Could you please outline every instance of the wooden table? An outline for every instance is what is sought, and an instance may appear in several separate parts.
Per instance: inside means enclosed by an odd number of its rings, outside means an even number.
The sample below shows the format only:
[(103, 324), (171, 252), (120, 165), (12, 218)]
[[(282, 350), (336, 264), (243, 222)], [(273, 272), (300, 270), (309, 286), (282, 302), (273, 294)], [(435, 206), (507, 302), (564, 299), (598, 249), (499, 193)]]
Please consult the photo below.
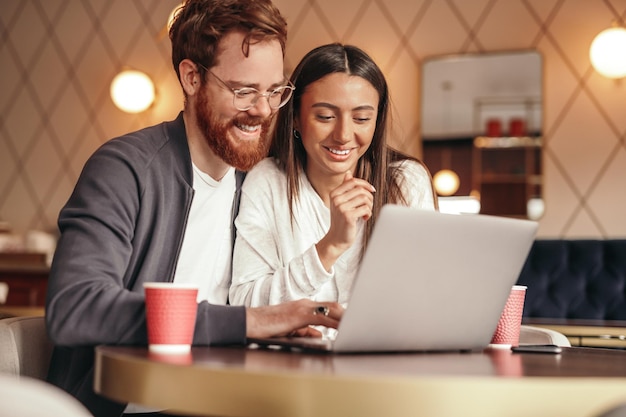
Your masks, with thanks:
[(626, 401), (626, 351), (591, 348), (565, 348), (562, 354), (512, 353), (508, 350), (487, 350), (475, 353), (435, 353), (336, 355), (234, 347), (194, 347), (191, 354), (180, 356), (155, 356), (144, 347), (113, 347), (101, 346), (96, 349), (95, 389), (101, 394), (122, 402), (134, 402), (153, 407), (175, 409), (184, 413), (204, 415), (267, 417), (368, 417), (447, 416), (515, 417), (594, 416), (610, 407)]

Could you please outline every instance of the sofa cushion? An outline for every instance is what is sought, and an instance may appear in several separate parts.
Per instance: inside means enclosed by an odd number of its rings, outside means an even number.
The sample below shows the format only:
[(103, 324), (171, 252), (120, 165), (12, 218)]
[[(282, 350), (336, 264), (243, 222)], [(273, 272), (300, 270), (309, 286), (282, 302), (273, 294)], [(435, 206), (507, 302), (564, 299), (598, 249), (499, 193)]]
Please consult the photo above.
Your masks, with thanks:
[(523, 317), (542, 318), (620, 320), (626, 320), (626, 239), (595, 240), (539, 239), (534, 242), (517, 283), (528, 286)]

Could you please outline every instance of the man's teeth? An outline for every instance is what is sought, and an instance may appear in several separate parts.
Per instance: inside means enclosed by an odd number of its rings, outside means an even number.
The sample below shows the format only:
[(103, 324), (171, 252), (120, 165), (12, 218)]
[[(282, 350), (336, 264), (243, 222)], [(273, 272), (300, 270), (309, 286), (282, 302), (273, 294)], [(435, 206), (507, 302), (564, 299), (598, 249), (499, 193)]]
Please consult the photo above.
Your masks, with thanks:
[(241, 125), (236, 126), (241, 130), (249, 132), (253, 132), (257, 130), (259, 126), (257, 125)]
[(331, 153), (339, 155), (345, 155), (349, 154), (350, 150), (339, 150), (328, 148)]

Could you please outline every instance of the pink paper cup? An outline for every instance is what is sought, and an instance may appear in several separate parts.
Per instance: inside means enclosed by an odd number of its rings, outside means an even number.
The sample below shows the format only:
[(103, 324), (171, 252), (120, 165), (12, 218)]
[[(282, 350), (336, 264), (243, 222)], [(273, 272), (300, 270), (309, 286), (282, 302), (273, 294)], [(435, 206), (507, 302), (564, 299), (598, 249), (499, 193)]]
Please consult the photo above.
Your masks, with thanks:
[(519, 345), (519, 341), (522, 317), (527, 286), (512, 286), (512, 288), (504, 308), (489, 346), (495, 348), (508, 348)]
[(178, 354), (190, 352), (194, 333), (197, 310), (197, 300), (198, 288), (190, 284), (157, 282), (144, 283), (149, 351), (160, 354)]

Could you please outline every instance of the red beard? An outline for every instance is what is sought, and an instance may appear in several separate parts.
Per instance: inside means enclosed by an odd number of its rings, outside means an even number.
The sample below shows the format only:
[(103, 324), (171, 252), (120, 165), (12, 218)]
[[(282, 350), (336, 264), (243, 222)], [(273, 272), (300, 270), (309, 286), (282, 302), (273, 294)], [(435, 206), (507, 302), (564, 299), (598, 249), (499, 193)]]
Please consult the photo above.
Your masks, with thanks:
[[(208, 96), (205, 89), (201, 89), (198, 95), (195, 109), (197, 116), (197, 123), (204, 136), (207, 143), (213, 152), (225, 162), (241, 171), (248, 171), (268, 154), (271, 139), (270, 130), (273, 116), (263, 119), (248, 116), (245, 112), (241, 116), (226, 123), (220, 123), (214, 115), (208, 103)], [(230, 128), (237, 124), (254, 125), (261, 124), (261, 131), (258, 141), (241, 141), (233, 142), (227, 135)]]

